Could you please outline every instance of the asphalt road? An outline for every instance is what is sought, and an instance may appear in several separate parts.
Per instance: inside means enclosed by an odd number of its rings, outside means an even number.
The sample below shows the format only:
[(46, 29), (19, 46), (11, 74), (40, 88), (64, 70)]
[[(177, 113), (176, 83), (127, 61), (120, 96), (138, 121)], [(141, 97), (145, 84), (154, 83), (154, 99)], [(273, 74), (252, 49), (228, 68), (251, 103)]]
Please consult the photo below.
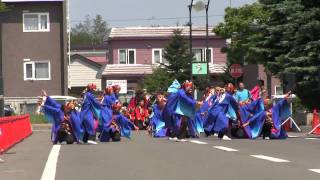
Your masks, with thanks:
[[(61, 180), (100, 180), (115, 179), (120, 180), (124, 179), (155, 180), (205, 180), (209, 179), (244, 180), (266, 180), (293, 179), (313, 180), (320, 179), (320, 172), (311, 171), (308, 169), (320, 169), (320, 138), (308, 139), (304, 137), (292, 138), (285, 140), (258, 140), (236, 139), (229, 141), (220, 141), (216, 137), (200, 138), (193, 142), (175, 142), (164, 139), (155, 139), (148, 136), (143, 131), (135, 133), (132, 140), (127, 139), (118, 143), (100, 143), (96, 145), (62, 145), (53, 147), (49, 141), (50, 133), (46, 131), (37, 131), (29, 138), (12, 149), (7, 154), (0, 156), (5, 162), (0, 164), (0, 180), (38, 180), (42, 177), (46, 180), (54, 179)], [(57, 164), (54, 159), (56, 154)], [(303, 134), (294, 134), (301, 136)]]

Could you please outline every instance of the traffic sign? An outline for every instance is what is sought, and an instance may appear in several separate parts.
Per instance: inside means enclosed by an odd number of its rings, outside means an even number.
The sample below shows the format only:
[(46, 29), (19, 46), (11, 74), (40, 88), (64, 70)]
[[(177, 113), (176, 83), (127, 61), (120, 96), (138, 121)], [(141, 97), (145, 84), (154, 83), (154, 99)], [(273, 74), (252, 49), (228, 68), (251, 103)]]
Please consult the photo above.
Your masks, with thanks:
[(198, 62), (200, 63), (192, 63), (192, 74), (195, 75), (207, 75), (208, 73), (208, 63)]
[(243, 74), (243, 69), (241, 65), (239, 64), (232, 64), (230, 67), (229, 71), (230, 75), (234, 78), (238, 78), (242, 76)]

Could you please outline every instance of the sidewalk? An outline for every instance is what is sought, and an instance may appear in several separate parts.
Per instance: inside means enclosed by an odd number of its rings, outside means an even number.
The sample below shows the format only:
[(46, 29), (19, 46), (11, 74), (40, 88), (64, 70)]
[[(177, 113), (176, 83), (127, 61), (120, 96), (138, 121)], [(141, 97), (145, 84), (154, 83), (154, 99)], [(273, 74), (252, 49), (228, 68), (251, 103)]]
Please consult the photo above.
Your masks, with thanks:
[(52, 125), (53, 124), (32, 124), (32, 129), (37, 131), (40, 130), (50, 130)]

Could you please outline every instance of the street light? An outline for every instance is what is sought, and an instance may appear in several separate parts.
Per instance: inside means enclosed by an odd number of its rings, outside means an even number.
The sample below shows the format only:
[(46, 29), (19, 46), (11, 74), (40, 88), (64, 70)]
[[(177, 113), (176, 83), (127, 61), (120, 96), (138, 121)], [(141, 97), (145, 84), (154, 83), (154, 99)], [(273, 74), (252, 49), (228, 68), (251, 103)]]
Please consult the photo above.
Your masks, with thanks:
[(189, 43), (190, 49), (190, 66), (191, 68), (190, 77), (191, 81), (193, 79), (192, 72), (192, 62), (193, 58), (192, 54), (192, 9), (194, 9), (196, 11), (201, 11), (205, 9), (206, 11), (206, 52), (207, 72), (209, 72), (209, 55), (208, 51), (209, 47), (209, 42), (208, 17), (208, 12), (210, 4), (210, 0), (206, 0), (206, 4), (204, 0), (196, 0), (198, 1), (191, 0), (191, 4), (187, 7), (189, 7), (189, 17), (190, 35), (190, 45)]

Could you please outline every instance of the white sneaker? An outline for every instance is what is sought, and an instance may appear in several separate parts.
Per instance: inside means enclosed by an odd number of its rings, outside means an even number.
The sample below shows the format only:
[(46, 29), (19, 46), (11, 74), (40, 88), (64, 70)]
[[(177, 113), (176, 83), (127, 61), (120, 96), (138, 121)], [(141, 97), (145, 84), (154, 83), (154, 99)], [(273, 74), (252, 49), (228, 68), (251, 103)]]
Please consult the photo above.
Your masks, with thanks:
[(97, 145), (98, 143), (94, 141), (90, 140), (88, 140), (87, 143), (93, 145)]
[(265, 137), (265, 140), (270, 140), (270, 137)]
[(177, 139), (176, 142), (187, 142), (187, 140), (185, 139)]
[(168, 140), (175, 141), (179, 140), (178, 139), (177, 137), (172, 138), (170, 137), (169, 136)]
[(224, 137), (220, 139), (223, 140), (224, 140), (228, 141), (233, 140), (227, 136), (222, 136)]
[(0, 158), (0, 163), (4, 163), (5, 161), (4, 160)]
[(214, 133), (213, 135), (214, 137), (218, 137), (218, 134)]

